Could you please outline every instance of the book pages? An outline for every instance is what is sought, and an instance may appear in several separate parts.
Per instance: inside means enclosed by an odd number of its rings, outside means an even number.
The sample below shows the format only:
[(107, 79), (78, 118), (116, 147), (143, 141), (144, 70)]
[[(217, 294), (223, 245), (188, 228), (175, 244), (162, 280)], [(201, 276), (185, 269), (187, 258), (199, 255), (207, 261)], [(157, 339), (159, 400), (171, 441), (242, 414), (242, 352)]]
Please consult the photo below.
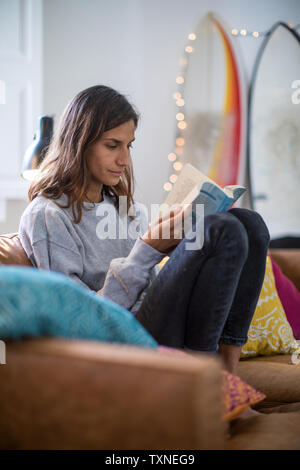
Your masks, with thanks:
[(201, 188), (202, 184), (206, 181), (210, 182), (216, 185), (212, 180), (189, 163), (185, 164), (179, 176), (172, 189), (163, 203), (171, 205), (176, 204), (182, 204), (183, 201), (194, 188), (198, 185), (199, 189)]

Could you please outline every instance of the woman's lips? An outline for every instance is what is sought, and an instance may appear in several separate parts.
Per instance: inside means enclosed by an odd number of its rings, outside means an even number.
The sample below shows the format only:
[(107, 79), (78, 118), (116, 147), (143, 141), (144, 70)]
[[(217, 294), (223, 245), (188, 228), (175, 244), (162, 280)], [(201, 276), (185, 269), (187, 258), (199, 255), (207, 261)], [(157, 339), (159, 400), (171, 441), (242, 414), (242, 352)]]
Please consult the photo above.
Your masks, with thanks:
[(109, 170), (110, 172), (116, 176), (121, 176), (122, 174), (122, 172), (117, 172)]

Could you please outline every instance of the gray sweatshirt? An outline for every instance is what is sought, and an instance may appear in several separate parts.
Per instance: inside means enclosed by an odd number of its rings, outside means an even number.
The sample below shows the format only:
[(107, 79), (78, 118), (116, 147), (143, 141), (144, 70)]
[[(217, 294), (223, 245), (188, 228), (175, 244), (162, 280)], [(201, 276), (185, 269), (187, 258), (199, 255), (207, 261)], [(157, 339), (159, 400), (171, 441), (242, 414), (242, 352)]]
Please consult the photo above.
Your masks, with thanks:
[[(159, 268), (155, 265), (160, 262), (165, 255), (144, 242), (141, 238), (148, 228), (147, 214), (143, 205), (135, 202), (137, 213), (133, 223), (126, 214), (121, 220), (111, 198), (105, 195), (101, 203), (84, 203), (84, 207), (90, 210), (82, 210), (82, 221), (78, 225), (73, 222), (72, 208), (61, 209), (55, 202), (40, 195), (29, 204), (21, 217), (19, 229), (20, 240), (27, 255), (34, 266), (40, 269), (50, 270), (62, 273), (82, 285), (112, 300), (135, 314), (138, 310), (152, 282), (159, 272)], [(63, 194), (57, 201), (65, 205), (67, 201), (67, 196)]]

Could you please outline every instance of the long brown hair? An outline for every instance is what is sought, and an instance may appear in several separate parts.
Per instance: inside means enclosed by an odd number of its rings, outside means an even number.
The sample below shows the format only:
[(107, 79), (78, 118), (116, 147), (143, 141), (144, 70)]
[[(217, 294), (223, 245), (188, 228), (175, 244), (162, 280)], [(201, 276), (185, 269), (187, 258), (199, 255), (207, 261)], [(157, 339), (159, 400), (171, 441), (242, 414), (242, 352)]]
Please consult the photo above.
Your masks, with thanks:
[[(136, 128), (139, 120), (138, 113), (123, 95), (109, 87), (102, 85), (97, 85), (79, 92), (70, 102), (65, 109), (59, 123), (58, 129), (51, 143), (44, 159), (40, 167), (40, 171), (36, 179), (32, 182), (28, 192), (30, 202), (40, 194), (50, 199), (59, 199), (63, 193), (67, 195), (68, 201), (67, 206), (58, 205), (65, 208), (72, 206), (74, 223), (81, 222), (83, 204), (90, 182), (90, 176), (85, 157), (85, 152), (88, 146), (101, 137), (103, 133), (127, 122), (133, 120)], [(117, 185), (113, 186), (103, 185), (103, 192), (112, 197), (115, 207), (119, 210), (119, 196), (127, 196), (127, 213), (133, 200), (134, 184), (132, 161)], [(77, 210), (76, 215), (75, 206)]]

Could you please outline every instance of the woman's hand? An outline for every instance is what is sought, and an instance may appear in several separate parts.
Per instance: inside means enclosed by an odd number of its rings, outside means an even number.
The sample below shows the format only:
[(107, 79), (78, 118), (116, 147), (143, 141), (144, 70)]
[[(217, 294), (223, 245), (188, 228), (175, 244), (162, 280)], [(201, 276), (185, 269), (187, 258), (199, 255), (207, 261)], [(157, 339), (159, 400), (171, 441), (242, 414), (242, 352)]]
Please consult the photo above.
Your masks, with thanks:
[(162, 216), (158, 220), (151, 224), (147, 232), (142, 236), (142, 240), (160, 252), (168, 254), (171, 251), (179, 244), (184, 237), (184, 217), (187, 212), (182, 206), (178, 206), (177, 208)]

